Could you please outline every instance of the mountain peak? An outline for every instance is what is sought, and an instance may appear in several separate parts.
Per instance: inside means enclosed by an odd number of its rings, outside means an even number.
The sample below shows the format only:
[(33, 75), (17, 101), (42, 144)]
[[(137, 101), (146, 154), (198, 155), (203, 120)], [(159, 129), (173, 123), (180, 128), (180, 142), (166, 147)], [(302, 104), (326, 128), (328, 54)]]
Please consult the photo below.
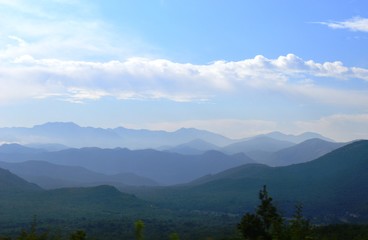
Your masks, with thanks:
[(58, 128), (79, 128), (80, 126), (73, 122), (49, 122), (39, 125), (35, 125), (34, 128), (40, 128), (45, 127), (49, 128), (53, 127)]
[(321, 135), (321, 134), (313, 132), (305, 132), (297, 135), (289, 134), (285, 134), (281, 132), (277, 131), (273, 132), (271, 132), (262, 136), (266, 136), (279, 140), (287, 141), (296, 143), (300, 143), (309, 139), (317, 138), (320, 139), (331, 142), (334, 142), (334, 140), (328, 138)]

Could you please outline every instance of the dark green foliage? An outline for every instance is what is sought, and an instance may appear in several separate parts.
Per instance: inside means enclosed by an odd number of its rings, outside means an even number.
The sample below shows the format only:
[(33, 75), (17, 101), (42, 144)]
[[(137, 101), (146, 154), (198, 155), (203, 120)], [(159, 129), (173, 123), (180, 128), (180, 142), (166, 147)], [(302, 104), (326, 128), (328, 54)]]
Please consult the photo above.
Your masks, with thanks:
[(169, 239), (172, 240), (180, 240), (179, 235), (176, 233), (172, 233), (171, 235), (170, 233)]
[(79, 230), (75, 231), (75, 232), (71, 234), (70, 239), (71, 240), (84, 240), (86, 239), (86, 235), (85, 231), (81, 230)]
[(259, 198), (261, 202), (257, 209), (256, 213), (252, 214), (248, 213), (244, 215), (238, 227), (245, 239), (254, 240), (261, 239), (265, 240), (278, 239), (282, 236), (283, 226), (283, 220), (278, 212), (276, 207), (272, 204), (272, 197), (269, 196), (265, 185), (263, 188), (259, 193)]
[(272, 236), (277, 229), (282, 225), (282, 218), (278, 212), (277, 208), (273, 205), (272, 201), (272, 197), (269, 196), (265, 185), (259, 194), (259, 199), (261, 200), (261, 204), (258, 206), (257, 210), (257, 214), (262, 220), (263, 226), (267, 234), (267, 235)]
[(316, 239), (327, 240), (367, 240), (368, 238), (368, 225), (364, 225), (342, 224), (330, 224), (332, 225), (322, 226), (318, 227), (315, 229)]
[(47, 240), (48, 238), (48, 232), (38, 233), (37, 230), (37, 224), (36, 217), (34, 217), (34, 219), (32, 223), (29, 231), (28, 232), (24, 229), (21, 230), (21, 234), (20, 235), (17, 239), (18, 240)]
[(300, 240), (313, 239), (313, 228), (309, 220), (305, 219), (302, 214), (302, 206), (301, 204), (297, 204), (295, 208), (296, 208), (294, 216), (292, 220), (290, 220), (289, 231), (290, 239), (293, 240)]
[(134, 225), (135, 229), (135, 236), (136, 240), (143, 240), (144, 238), (143, 232), (144, 230), (144, 222), (141, 220), (137, 220)]
[(245, 239), (253, 240), (254, 239), (258, 239), (259, 236), (263, 236), (265, 234), (265, 230), (263, 224), (263, 223), (259, 216), (255, 214), (246, 213), (243, 217), (241, 221), (238, 225), (238, 228), (241, 232)]

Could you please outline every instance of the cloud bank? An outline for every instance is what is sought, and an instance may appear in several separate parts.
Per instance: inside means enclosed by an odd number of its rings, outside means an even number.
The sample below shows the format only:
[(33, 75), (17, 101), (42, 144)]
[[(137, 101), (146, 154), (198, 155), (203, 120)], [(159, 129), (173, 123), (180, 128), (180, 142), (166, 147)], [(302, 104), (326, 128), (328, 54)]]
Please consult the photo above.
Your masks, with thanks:
[[(168, 99), (174, 101), (207, 101), (224, 94), (241, 94), (247, 91), (271, 91), (298, 98), (310, 99), (326, 104), (360, 105), (364, 102), (368, 103), (368, 92), (366, 88), (352, 89), (340, 89), (332, 84), (349, 81), (361, 81), (364, 85), (368, 79), (368, 69), (344, 66), (341, 61), (319, 63), (312, 60), (304, 60), (293, 54), (289, 54), (275, 59), (270, 59), (260, 55), (240, 61), (217, 61), (203, 65), (174, 62), (166, 59), (130, 58), (124, 61), (93, 62), (89, 61), (74, 61), (55, 59), (36, 59), (28, 54), (3, 62), (0, 66), (1, 101), (29, 98), (43, 98), (56, 97), (62, 100), (74, 102), (82, 102), (88, 100), (97, 100), (107, 96), (119, 99)], [(323, 83), (328, 80), (333, 82), (328, 85)]]

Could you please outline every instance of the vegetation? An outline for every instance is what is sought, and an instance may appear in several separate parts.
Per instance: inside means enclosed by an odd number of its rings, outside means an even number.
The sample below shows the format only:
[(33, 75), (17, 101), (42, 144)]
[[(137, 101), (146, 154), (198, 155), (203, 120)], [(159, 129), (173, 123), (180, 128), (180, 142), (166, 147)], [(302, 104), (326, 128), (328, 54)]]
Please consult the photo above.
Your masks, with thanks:
[[(146, 239), (150, 240), (161, 239), (207, 239), (222, 240), (257, 239), (268, 240), (272, 239), (289, 240), (315, 239), (330, 240), (351, 239), (355, 240), (368, 239), (368, 229), (366, 225), (356, 225), (351, 223), (363, 224), (368, 222), (367, 200), (368, 196), (368, 178), (366, 172), (368, 160), (368, 141), (360, 141), (346, 146), (312, 162), (288, 167), (273, 168), (257, 164), (247, 165), (214, 175), (205, 177), (191, 184), (181, 186), (127, 189), (129, 193), (123, 193), (108, 185), (85, 188), (69, 188), (46, 191), (26, 182), (8, 171), (0, 171), (0, 183), (4, 179), (4, 184), (0, 186), (0, 235), (0, 239), (50, 240), (93, 239)], [(272, 190), (270, 195), (265, 186), (259, 191), (260, 186), (265, 184)], [(37, 214), (37, 229), (32, 219)], [(310, 218), (313, 226), (303, 215)], [(260, 202), (256, 201), (258, 192)], [(335, 223), (350, 223), (341, 225)]]
[(54, 219), (38, 220), (34, 217), (29, 228), (25, 227), (19, 232), (22, 223), (13, 225), (13, 229), (19, 229), (10, 234), (4, 234), (3, 228), (12, 224), (0, 222), (0, 240), (61, 240), (124, 239), (148, 240), (163, 239), (173, 240), (188, 239), (249, 240), (320, 240), (341, 240), (345, 239), (358, 240), (368, 240), (368, 225), (336, 225), (314, 226), (302, 215), (302, 205), (296, 205), (293, 217), (289, 219), (284, 218), (277, 208), (265, 185), (259, 192), (259, 198), (260, 202), (253, 213), (248, 212), (239, 220), (238, 224), (234, 223), (236, 217), (222, 216), (194, 213), (176, 212), (176, 217), (168, 218), (161, 218), (157, 215), (152, 215), (152, 218), (136, 220), (132, 226), (133, 215), (125, 219), (91, 216), (87, 218), (71, 219), (63, 221)]
[(303, 218), (301, 205), (296, 206), (296, 212), (293, 219), (289, 223), (284, 220), (273, 203), (273, 199), (268, 194), (266, 186), (265, 185), (258, 195), (261, 202), (257, 209), (255, 214), (246, 213), (243, 217), (238, 225), (238, 228), (246, 240), (256, 240), (260, 239), (264, 240), (281, 239), (299, 240), (312, 239), (312, 229), (308, 221)]
[(310, 221), (304, 218), (302, 214), (302, 205), (300, 204), (296, 205), (294, 214), (292, 219), (287, 220), (282, 217), (273, 203), (271, 198), (268, 193), (265, 185), (259, 194), (260, 204), (257, 208), (255, 214), (247, 213), (243, 216), (238, 226), (238, 228), (244, 239), (249, 240), (329, 240), (364, 240), (368, 239), (368, 225), (348, 224), (333, 224), (322, 226), (313, 226)]

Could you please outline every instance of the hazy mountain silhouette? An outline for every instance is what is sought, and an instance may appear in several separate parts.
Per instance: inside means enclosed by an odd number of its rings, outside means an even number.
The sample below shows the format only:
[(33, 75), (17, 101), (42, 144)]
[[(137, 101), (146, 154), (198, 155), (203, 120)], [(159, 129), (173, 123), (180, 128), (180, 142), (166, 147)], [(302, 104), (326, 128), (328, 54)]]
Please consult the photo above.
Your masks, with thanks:
[(27, 154), (36, 153), (45, 151), (45, 150), (33, 148), (23, 146), (19, 144), (14, 144), (14, 143), (12, 144), (6, 144), (0, 145), (0, 153), (10, 154), (14, 153), (18, 153)]
[(207, 151), (212, 150), (221, 151), (221, 148), (213, 144), (212, 144), (200, 139), (196, 139), (189, 142), (175, 146), (176, 147), (166, 147), (162, 149), (167, 151), (172, 152), (183, 154), (189, 154), (193, 155), (202, 154)]
[(115, 175), (107, 175), (91, 171), (78, 166), (64, 166), (42, 161), (28, 161), (26, 162), (14, 163), (0, 162), (0, 167), (6, 169), (28, 181), (36, 184), (45, 189), (67, 187), (97, 186), (106, 184), (118, 187), (125, 185), (152, 186), (158, 185), (157, 183), (147, 178), (140, 177), (131, 173), (122, 173)]
[(181, 144), (186, 143), (195, 139), (200, 139), (216, 145), (223, 146), (231, 143), (235, 141), (220, 135), (202, 130), (191, 128), (183, 128), (173, 132), (160, 131), (140, 130), (129, 129), (121, 127), (112, 129), (108, 129), (87, 127), (81, 127), (76, 124), (71, 122), (67, 123), (63, 122), (51, 122), (29, 128), (16, 127), (12, 128), (0, 128), (0, 141), (27, 144), (56, 144), (79, 148), (84, 147), (101, 147), (105, 148), (124, 147), (134, 149), (156, 148), (168, 145), (175, 146)]
[(295, 145), (294, 143), (286, 141), (274, 139), (270, 137), (262, 136), (258, 136), (240, 142), (234, 143), (223, 148), (222, 151), (229, 154), (233, 153), (237, 153), (241, 152), (246, 153), (258, 151), (270, 152), (274, 152), (291, 146)]
[[(224, 147), (237, 142), (245, 142), (252, 139), (233, 140), (218, 134), (203, 130), (192, 128), (182, 128), (172, 132), (147, 130), (143, 129), (139, 130), (121, 127), (115, 128), (105, 128), (82, 127), (72, 122), (51, 122), (28, 128), (22, 127), (0, 128), (0, 142), (17, 143), (51, 151), (66, 149), (63, 146), (78, 148), (87, 147), (97, 147), (106, 148), (125, 147), (131, 149), (144, 149), (151, 148), (158, 149), (163, 146), (168, 146), (175, 147), (196, 140), (201, 140), (219, 147)], [(283, 134), (278, 132), (253, 137), (256, 138), (268, 137), (277, 140), (297, 143), (312, 138), (316, 138), (327, 139), (317, 133), (306, 133), (296, 136)], [(204, 150), (217, 150), (217, 148), (211, 149)], [(231, 153), (236, 153), (232, 150)]]
[(83, 148), (81, 149), (70, 149), (54, 152), (42, 152), (30, 154), (15, 153), (11, 154), (4, 154), (0, 153), (0, 161), (11, 162), (22, 162), (32, 160), (46, 161), (60, 165), (71, 166), (78, 166), (83, 167), (92, 171), (110, 175), (125, 172), (131, 173), (154, 180), (162, 184), (174, 184), (187, 182), (207, 174), (220, 172), (226, 169), (255, 161), (244, 155), (235, 155), (231, 156), (215, 151), (211, 151), (198, 155), (185, 155), (148, 149), (144, 150), (132, 150), (119, 148), (111, 149), (89, 148)]
[(40, 191), (41, 189), (40, 187), (35, 184), (30, 183), (21, 178), (7, 170), (0, 168), (0, 191), (1, 193), (8, 192), (6, 193), (13, 192), (23, 192), (36, 191)]
[(260, 164), (247, 164), (213, 175), (200, 178), (189, 185), (158, 190), (153, 200), (148, 194), (138, 193), (141, 197), (152, 200), (173, 208), (177, 207), (176, 203), (180, 200), (180, 207), (185, 206), (192, 209), (198, 209), (210, 211), (229, 211), (236, 212), (243, 211), (246, 206), (254, 206), (258, 191), (263, 185), (267, 185), (270, 193), (286, 214), (290, 216), (294, 208), (294, 204), (298, 202), (303, 204), (306, 215), (323, 217), (325, 222), (343, 218), (347, 221), (362, 221), (367, 220), (368, 212), (367, 208), (368, 190), (368, 176), (366, 172), (368, 168), (368, 140), (363, 140), (352, 143), (331, 152), (313, 161), (284, 167), (271, 167)]
[(311, 161), (347, 144), (348, 143), (342, 143), (330, 142), (320, 139), (316, 138), (314, 139), (310, 139), (303, 142), (294, 146), (278, 151), (272, 154), (264, 161), (260, 161), (260, 159), (257, 159), (258, 161), (266, 164), (272, 166), (284, 166)]
[(286, 134), (279, 132), (275, 131), (277, 132), (273, 132), (266, 134), (263, 135), (269, 137), (279, 140), (286, 141), (295, 143), (299, 143), (303, 142), (307, 140), (316, 138), (324, 140), (329, 142), (333, 142), (333, 140), (323, 136), (317, 133), (311, 132), (306, 132), (298, 135)]

